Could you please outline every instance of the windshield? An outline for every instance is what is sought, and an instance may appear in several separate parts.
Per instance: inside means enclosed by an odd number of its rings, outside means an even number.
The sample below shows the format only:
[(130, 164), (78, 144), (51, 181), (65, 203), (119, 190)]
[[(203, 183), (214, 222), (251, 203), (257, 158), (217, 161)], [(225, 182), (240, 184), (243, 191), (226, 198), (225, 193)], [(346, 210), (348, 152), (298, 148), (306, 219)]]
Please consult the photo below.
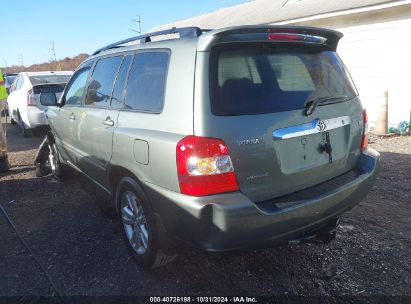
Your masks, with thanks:
[(72, 75), (39, 75), (35, 76), (29, 76), (29, 78), (32, 84), (35, 85), (51, 83), (67, 83), (69, 80), (71, 76)]
[(16, 77), (17, 76), (5, 76), (6, 79), (9, 85), (10, 84), (11, 85)]
[(216, 47), (212, 50), (210, 68), (210, 88), (212, 112), (216, 115), (245, 115), (271, 113), (294, 110), (304, 108), (308, 97), (322, 97), (345, 96), (344, 100), (348, 100), (358, 95), (349, 75), (337, 54), (322, 46), (302, 44), (289, 46), (282, 45), (246, 43), (248, 44), (232, 44)]

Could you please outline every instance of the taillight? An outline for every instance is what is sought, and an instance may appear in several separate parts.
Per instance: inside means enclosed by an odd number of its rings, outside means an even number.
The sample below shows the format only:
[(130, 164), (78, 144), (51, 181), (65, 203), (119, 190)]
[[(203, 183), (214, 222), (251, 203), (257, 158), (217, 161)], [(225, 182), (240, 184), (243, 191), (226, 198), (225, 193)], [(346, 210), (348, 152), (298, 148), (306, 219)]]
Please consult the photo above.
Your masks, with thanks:
[(33, 90), (32, 89), (28, 91), (27, 96), (27, 105), (30, 106), (36, 106), (36, 102)]
[(363, 132), (361, 140), (361, 144), (360, 148), (362, 152), (366, 150), (368, 146), (368, 116), (366, 111), (364, 108), (363, 113)]
[(229, 149), (223, 141), (219, 139), (194, 136), (187, 136), (178, 142), (176, 149), (176, 157), (178, 176), (181, 193), (196, 196), (203, 196), (239, 190), (239, 187), (234, 172), (234, 170), (229, 153)]

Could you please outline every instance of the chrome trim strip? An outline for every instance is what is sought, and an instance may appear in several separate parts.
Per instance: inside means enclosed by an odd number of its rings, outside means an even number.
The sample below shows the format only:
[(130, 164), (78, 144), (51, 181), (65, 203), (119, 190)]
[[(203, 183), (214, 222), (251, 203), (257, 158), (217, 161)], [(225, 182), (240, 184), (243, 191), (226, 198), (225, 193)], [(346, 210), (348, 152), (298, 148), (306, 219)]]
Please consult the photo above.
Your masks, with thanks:
[(350, 116), (342, 116), (340, 117), (322, 120), (316, 119), (311, 122), (299, 125), (292, 126), (275, 130), (272, 134), (274, 140), (281, 140), (310, 135), (327, 131), (345, 126), (350, 124)]

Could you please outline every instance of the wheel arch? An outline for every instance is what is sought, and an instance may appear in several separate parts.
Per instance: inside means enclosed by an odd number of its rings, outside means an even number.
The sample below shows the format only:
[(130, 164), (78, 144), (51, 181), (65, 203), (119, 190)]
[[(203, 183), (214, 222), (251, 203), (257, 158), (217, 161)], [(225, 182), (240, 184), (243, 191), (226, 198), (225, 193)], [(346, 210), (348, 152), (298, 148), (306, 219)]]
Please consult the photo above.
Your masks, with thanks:
[(50, 129), (48, 132), (47, 130), (46, 136), (48, 143), (53, 144), (55, 143), (55, 138), (53, 133)]
[(112, 191), (115, 195), (118, 184), (122, 178), (126, 177), (130, 177), (132, 178), (143, 188), (141, 183), (137, 176), (132, 172), (124, 167), (115, 165), (111, 165), (109, 168), (108, 173), (108, 179), (110, 186), (110, 187)]
[(30, 125), (25, 121), (28, 121), (28, 116), (27, 112), (21, 111), (20, 107), (18, 107), (16, 108), (18, 119), (20, 124), (23, 124), (19, 127), (31, 129)]
[(154, 205), (143, 184), (137, 176), (131, 171), (121, 166), (111, 165), (108, 171), (108, 178), (112, 194), (114, 198), (113, 203), (114, 207), (118, 213), (118, 210), (116, 205), (117, 193), (117, 187), (120, 181), (125, 177), (129, 177), (133, 179), (140, 187), (142, 191), (154, 217), (156, 227), (159, 234), (159, 238), (161, 241), (161, 247), (164, 252), (169, 253), (175, 251), (175, 243), (170, 237), (161, 218), (154, 208)]

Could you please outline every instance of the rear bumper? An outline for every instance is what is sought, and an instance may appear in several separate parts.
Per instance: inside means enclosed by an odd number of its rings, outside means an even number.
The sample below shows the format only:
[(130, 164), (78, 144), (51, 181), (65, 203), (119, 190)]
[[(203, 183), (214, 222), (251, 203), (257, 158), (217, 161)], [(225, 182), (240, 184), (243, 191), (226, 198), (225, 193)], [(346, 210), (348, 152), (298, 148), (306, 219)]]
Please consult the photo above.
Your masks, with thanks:
[(34, 128), (42, 126), (48, 125), (46, 117), (44, 111), (34, 106), (27, 106), (27, 119), (25, 122), (27, 126), (27, 128)]
[(352, 208), (362, 200), (373, 185), (379, 168), (380, 155), (375, 151), (371, 149), (361, 154), (357, 168), (361, 173), (352, 180), (313, 198), (299, 201), (284, 208), (275, 208), (271, 210), (263, 209), (239, 192), (230, 193), (205, 197), (190, 197), (149, 184), (145, 186), (154, 210), (161, 220), (163, 227), (172, 238), (208, 251), (229, 251), (243, 248), (264, 247), (269, 246), (275, 243), (294, 239), (330, 222), (344, 212)]

